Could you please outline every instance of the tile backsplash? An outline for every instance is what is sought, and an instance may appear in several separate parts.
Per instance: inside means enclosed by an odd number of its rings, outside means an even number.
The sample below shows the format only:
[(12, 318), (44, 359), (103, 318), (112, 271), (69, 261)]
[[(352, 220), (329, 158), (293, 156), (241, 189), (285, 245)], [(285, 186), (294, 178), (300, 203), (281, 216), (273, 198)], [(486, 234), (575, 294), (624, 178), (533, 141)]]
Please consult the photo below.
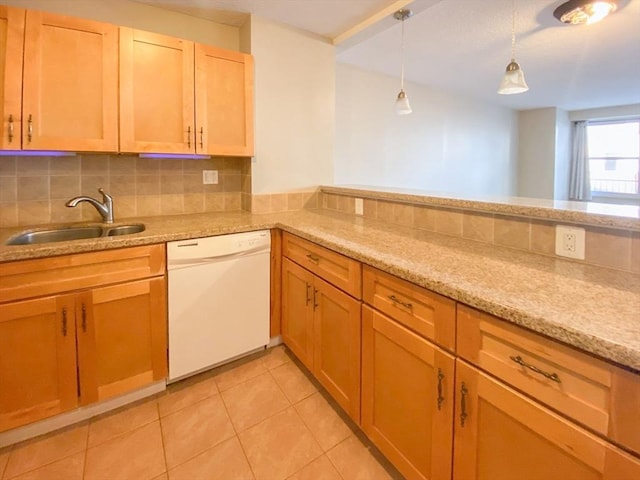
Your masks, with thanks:
[[(86, 195), (101, 199), (97, 189), (101, 187), (114, 197), (115, 220), (131, 217), (242, 210), (244, 197), (251, 195), (251, 167), (249, 158), (174, 159), (140, 158), (136, 156), (102, 155), (91, 154), (65, 157), (43, 156), (0, 156), (0, 227), (6, 227), (88, 220), (100, 221), (100, 217), (93, 206), (83, 203), (74, 209), (65, 206), (66, 201), (75, 196)], [(202, 170), (218, 170), (218, 185), (204, 185), (202, 179)]]

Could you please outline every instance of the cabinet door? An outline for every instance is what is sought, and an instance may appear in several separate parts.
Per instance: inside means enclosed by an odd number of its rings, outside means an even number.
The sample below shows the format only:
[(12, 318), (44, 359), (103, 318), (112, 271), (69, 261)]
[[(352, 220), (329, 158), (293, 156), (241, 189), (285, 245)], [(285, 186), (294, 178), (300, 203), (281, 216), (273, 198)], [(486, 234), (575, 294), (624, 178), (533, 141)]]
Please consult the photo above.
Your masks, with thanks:
[(328, 283), (315, 276), (313, 299), (314, 323), (314, 374), (319, 381), (356, 423), (360, 424), (360, 388), (361, 304), (357, 301)]
[(164, 278), (155, 278), (95, 289), (79, 294), (76, 307), (81, 404), (87, 404), (127, 392), (163, 379), (167, 373), (166, 287)]
[(312, 274), (286, 258), (283, 258), (282, 269), (282, 335), (284, 343), (289, 347), (296, 356), (309, 370), (313, 371), (313, 311), (312, 307), (313, 285), (314, 278)]
[(453, 428), (451, 421), (454, 408), (454, 358), (423, 338), (382, 314), (364, 305), (363, 309), (362, 358), (362, 427), (367, 435), (401, 472), (408, 479), (451, 479)]
[(195, 44), (196, 85), (195, 89), (196, 101), (196, 152), (205, 154), (247, 156), (253, 156), (253, 58), (246, 54), (228, 51), (205, 45)]
[(76, 351), (75, 346), (74, 301), (73, 294), (68, 296), (49, 297), (0, 305), (0, 432), (66, 411), (77, 407)]
[(22, 80), (23, 46), (25, 10), (0, 5), (0, 108), (2, 116), (2, 133), (0, 137), (0, 149), (19, 150), (21, 145), (20, 129), (21, 121)]
[(22, 149), (29, 150), (117, 151), (118, 65), (118, 28), (113, 25), (38, 11), (28, 10), (26, 17), (25, 39), (22, 138)]
[(120, 27), (120, 151), (128, 152), (195, 153), (194, 70), (194, 47), (192, 42), (158, 34)]
[(486, 375), (458, 360), (456, 364), (456, 400), (454, 450), (454, 480), (512, 480), (516, 474), (519, 480), (577, 479), (584, 480), (623, 480), (640, 477), (640, 460), (625, 453)]

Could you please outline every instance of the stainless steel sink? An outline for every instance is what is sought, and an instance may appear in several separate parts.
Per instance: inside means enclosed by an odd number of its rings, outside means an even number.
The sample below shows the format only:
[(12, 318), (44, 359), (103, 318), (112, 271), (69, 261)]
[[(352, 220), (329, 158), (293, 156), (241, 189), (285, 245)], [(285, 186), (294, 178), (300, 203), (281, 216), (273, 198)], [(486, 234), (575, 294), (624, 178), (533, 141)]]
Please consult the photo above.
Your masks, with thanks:
[(128, 224), (130, 225), (106, 226), (66, 226), (52, 229), (29, 231), (23, 232), (8, 239), (6, 245), (25, 245), (46, 243), (115, 236), (132, 234), (141, 232), (145, 230), (144, 224)]

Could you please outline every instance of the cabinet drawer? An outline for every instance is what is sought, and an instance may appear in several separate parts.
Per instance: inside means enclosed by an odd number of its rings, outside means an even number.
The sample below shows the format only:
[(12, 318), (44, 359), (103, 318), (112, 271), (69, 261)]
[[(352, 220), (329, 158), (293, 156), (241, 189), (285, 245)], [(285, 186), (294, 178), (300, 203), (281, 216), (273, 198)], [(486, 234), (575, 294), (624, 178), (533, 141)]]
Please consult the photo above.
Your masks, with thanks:
[(363, 300), (370, 305), (418, 333), (451, 351), (455, 350), (455, 319), (456, 305), (454, 301), (374, 268), (365, 265), (363, 269)]
[(39, 259), (21, 261), (2, 264), (0, 271), (0, 303), (21, 299), (48, 295), (126, 281), (130, 281), (165, 274), (165, 244), (126, 248)]
[(626, 371), (492, 316), (463, 305), (458, 305), (457, 318), (457, 352), (461, 357), (596, 432), (606, 436), (623, 446), (640, 453), (640, 393), (640, 377)]
[(361, 264), (356, 261), (345, 256), (288, 233), (283, 232), (283, 255), (287, 257), (354, 297), (361, 299)]

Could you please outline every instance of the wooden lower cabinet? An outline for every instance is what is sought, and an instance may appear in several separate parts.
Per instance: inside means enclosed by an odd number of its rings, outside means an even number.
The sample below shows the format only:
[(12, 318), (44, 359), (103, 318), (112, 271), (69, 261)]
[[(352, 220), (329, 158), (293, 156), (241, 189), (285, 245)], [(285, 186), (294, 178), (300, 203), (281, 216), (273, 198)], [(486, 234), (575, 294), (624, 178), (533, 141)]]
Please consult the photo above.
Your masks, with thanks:
[(282, 264), (282, 335), (284, 342), (327, 390), (356, 423), (360, 423), (360, 302), (341, 291), (285, 257)]
[(0, 305), (0, 431), (10, 429), (136, 389), (166, 377), (166, 300), (164, 276), (61, 295), (9, 303)]
[(552, 479), (575, 480), (627, 480), (640, 478), (640, 460), (624, 452), (586, 431), (462, 361), (458, 360), (456, 364), (456, 397), (453, 480), (547, 480)]
[(362, 427), (367, 435), (407, 479), (451, 479), (451, 472), (453, 427), (451, 422), (454, 406), (454, 357), (388, 317), (364, 305), (362, 315)]

